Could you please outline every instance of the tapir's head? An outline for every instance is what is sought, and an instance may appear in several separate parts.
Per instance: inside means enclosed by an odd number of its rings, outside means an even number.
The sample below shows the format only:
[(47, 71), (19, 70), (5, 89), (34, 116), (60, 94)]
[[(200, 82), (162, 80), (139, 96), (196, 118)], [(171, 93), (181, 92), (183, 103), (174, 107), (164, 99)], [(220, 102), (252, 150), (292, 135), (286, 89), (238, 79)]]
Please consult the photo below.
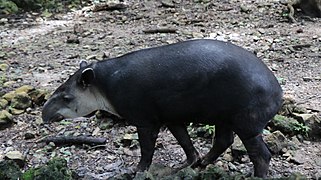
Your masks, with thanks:
[(109, 104), (107, 100), (102, 94), (95, 84), (95, 73), (92, 67), (94, 65), (88, 65), (84, 60), (80, 64), (80, 69), (76, 72), (63, 84), (57, 89), (45, 104), (42, 111), (42, 117), (45, 122), (58, 121), (67, 118), (73, 118), (85, 116), (90, 114), (95, 111), (100, 109), (104, 110), (108, 109), (114, 109)]

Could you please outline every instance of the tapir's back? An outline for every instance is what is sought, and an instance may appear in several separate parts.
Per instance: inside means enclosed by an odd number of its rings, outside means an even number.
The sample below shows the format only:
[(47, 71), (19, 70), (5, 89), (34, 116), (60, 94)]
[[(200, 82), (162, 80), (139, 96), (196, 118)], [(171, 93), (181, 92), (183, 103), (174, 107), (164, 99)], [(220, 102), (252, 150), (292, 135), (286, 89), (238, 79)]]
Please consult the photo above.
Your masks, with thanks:
[[(206, 122), (210, 117), (225, 117), (244, 109), (252, 107), (269, 106), (274, 103), (273, 98), (280, 102), (281, 92), (280, 87), (276, 79), (270, 70), (253, 54), (239, 47), (226, 42), (210, 40), (193, 40), (160, 47), (147, 49), (138, 51), (116, 58), (118, 69), (117, 73), (113, 77), (115, 81), (115, 86), (109, 84), (113, 91), (117, 91), (120, 95), (115, 102), (121, 102), (126, 99), (126, 104), (119, 104), (120, 111), (124, 110), (133, 109), (133, 114), (142, 111), (146, 114), (152, 114), (160, 119), (195, 121), (195, 119)], [(134, 117), (130, 112), (128, 116)], [(276, 110), (278, 105), (274, 105)], [(119, 80), (124, 82), (119, 83)]]

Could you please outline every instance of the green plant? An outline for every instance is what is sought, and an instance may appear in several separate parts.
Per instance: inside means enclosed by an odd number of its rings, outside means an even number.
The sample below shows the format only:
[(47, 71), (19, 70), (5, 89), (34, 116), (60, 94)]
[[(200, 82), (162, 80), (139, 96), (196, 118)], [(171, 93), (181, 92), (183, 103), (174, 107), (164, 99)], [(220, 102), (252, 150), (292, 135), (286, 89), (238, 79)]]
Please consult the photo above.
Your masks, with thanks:
[(0, 0), (0, 14), (5, 14), (16, 13), (18, 11), (18, 7), (17, 6), (14, 2), (6, 0)]
[(300, 134), (307, 136), (308, 136), (308, 132), (310, 131), (310, 128), (302, 123), (296, 122), (294, 122), (293, 125), (294, 131), (295, 131)]
[(72, 174), (71, 170), (68, 169), (66, 160), (61, 158), (54, 158), (48, 162), (46, 166), (42, 166), (37, 168), (33, 168), (28, 170), (23, 174), (22, 179), (25, 180), (41, 180), (45, 179), (50, 180), (58, 179), (63, 180), (71, 180), (72, 178)]
[(204, 127), (209, 134), (212, 135), (215, 133), (215, 126), (213, 125), (205, 125)]

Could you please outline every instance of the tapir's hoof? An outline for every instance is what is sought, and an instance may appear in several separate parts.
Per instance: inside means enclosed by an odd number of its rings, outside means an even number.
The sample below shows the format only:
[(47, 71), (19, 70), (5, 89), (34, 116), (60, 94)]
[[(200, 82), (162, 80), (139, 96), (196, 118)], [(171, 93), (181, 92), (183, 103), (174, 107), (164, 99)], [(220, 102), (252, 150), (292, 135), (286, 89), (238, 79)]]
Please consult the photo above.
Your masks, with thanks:
[(201, 158), (198, 158), (196, 159), (192, 162), (188, 162), (186, 159), (183, 163), (183, 164), (175, 166), (173, 167), (176, 169), (180, 170), (184, 168), (189, 167), (194, 168), (199, 166), (201, 162)]
[(211, 164), (213, 164), (213, 161), (205, 157), (206, 158), (203, 158), (199, 164), (199, 167), (204, 168), (208, 165)]

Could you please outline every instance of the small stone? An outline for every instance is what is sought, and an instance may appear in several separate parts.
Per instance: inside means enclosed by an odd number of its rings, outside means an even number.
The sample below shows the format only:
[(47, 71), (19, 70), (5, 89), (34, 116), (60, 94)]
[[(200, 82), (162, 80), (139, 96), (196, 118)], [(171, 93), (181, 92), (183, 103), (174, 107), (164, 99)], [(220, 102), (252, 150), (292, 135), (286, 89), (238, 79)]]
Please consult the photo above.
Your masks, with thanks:
[(25, 134), (25, 138), (26, 140), (35, 138), (35, 137), (34, 133), (28, 132), (26, 133)]
[(92, 55), (90, 55), (86, 57), (86, 60), (96, 59), (96, 54)]
[(3, 24), (8, 22), (8, 19), (6, 18), (1, 18), (0, 20), (0, 24)]
[(223, 167), (223, 164), (225, 164), (221, 161), (219, 161), (214, 164), (219, 167)]
[(0, 99), (0, 109), (5, 109), (7, 106), (8, 105), (8, 101), (5, 99)]
[(25, 162), (25, 158), (21, 152), (17, 151), (10, 151), (6, 153), (4, 158), (8, 160), (10, 159), (11, 160), (15, 161), (21, 168), (24, 167)]
[(229, 154), (224, 154), (223, 157), (223, 159), (229, 162), (233, 161), (233, 157)]
[(12, 118), (13, 120), (13, 116), (8, 112), (9, 111), (3, 110), (1, 111), (0, 112), (0, 130), (4, 129), (12, 125), (13, 123)]
[(35, 123), (38, 125), (40, 125), (44, 123), (42, 118), (38, 117), (37, 119), (36, 117)]
[(28, 91), (28, 95), (32, 98), (31, 99), (34, 103), (38, 105), (42, 105), (46, 100), (45, 101), (47, 94), (48, 96), (49, 92), (45, 90), (39, 89), (35, 89), (33, 90), (29, 92)]
[(8, 65), (4, 63), (2, 64), (0, 64), (0, 71), (4, 71), (4, 72), (8, 70), (9, 69), (9, 65)]
[(241, 140), (237, 135), (234, 139), (234, 142), (231, 147), (232, 156), (236, 159), (240, 159), (241, 157), (247, 153), (247, 151)]
[(24, 110), (31, 106), (32, 104), (31, 98), (29, 97), (27, 93), (23, 92), (20, 92), (22, 93), (14, 94), (16, 95), (12, 98), (10, 106), (16, 109)]
[(236, 171), (237, 169), (237, 168), (233, 163), (229, 162), (228, 165), (229, 169), (232, 171)]
[(15, 90), (15, 91), (17, 94), (22, 93), (27, 93), (35, 89), (33, 86), (28, 85), (24, 85), (20, 87)]
[(8, 81), (4, 83), (3, 86), (4, 87), (11, 87), (15, 84), (17, 83), (14, 81)]
[(318, 165), (320, 168), (321, 166), (321, 157), (318, 157), (315, 159), (314, 160), (317, 166)]
[(292, 162), (299, 165), (302, 164), (303, 164), (308, 160), (305, 158), (308, 158), (304, 155), (305, 154), (299, 151), (296, 151), (292, 157), (290, 158), (290, 162)]
[(250, 7), (244, 5), (240, 5), (241, 12), (249, 13), (250, 11)]
[(16, 91), (11, 91), (9, 92), (4, 95), (3, 94), (3, 98), (10, 102), (12, 100), (16, 93), (14, 92)]
[(288, 142), (285, 136), (279, 131), (274, 131), (274, 132), (264, 137), (264, 139), (266, 143), (269, 147), (269, 148), (274, 154), (278, 154), (282, 149), (288, 145)]
[(192, 33), (193, 38), (202, 38), (205, 36), (201, 33), (195, 32)]
[(162, 5), (162, 6), (167, 7), (174, 8), (175, 6), (172, 1), (168, 0), (163, 0), (161, 1)]
[(317, 172), (315, 175), (315, 179), (320, 180), (321, 178), (321, 171)]
[(11, 107), (9, 107), (9, 112), (14, 115), (19, 115), (24, 113), (26, 111), (22, 109), (18, 109)]
[(66, 42), (67, 43), (72, 43), (79, 44), (80, 42), (79, 38), (76, 36), (68, 36)]

